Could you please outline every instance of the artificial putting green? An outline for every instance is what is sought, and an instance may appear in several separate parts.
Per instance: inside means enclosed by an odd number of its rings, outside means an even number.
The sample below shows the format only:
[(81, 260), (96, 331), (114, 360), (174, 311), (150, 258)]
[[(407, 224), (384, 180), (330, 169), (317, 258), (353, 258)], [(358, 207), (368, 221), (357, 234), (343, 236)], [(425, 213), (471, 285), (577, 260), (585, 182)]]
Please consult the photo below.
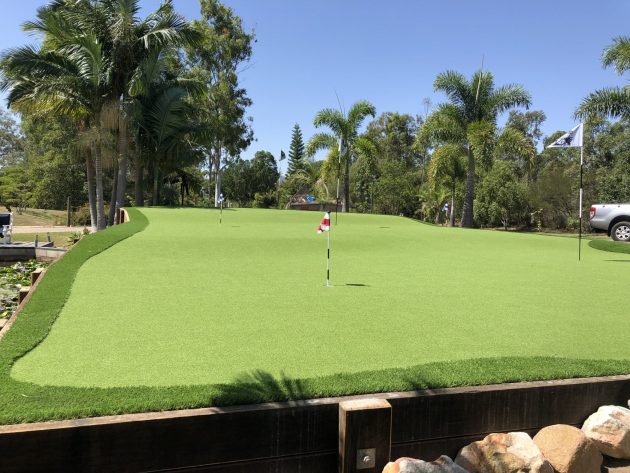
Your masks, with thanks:
[(12, 376), (17, 380), (41, 384), (86, 387), (159, 386), (228, 383), (239, 375), (255, 370), (296, 378), (404, 367), (423, 363), (506, 356), (551, 356), (594, 359), (630, 359), (630, 320), (621, 301), (630, 280), (630, 267), (586, 247), (582, 263), (576, 261), (576, 240), (434, 227), (395, 217), (345, 214), (332, 230), (332, 288), (324, 287), (325, 235), (316, 235), (320, 213), (237, 210), (224, 212), (224, 223), (219, 226), (216, 213), (202, 210), (145, 209), (148, 228), (91, 259), (81, 267), (64, 308), (45, 341), (14, 365)]
[(621, 302), (630, 278), (630, 256), (599, 251), (582, 244), (582, 261), (578, 263), (576, 239), (429, 226), (405, 218), (365, 215), (339, 215), (339, 225), (332, 227), (332, 288), (325, 287), (326, 234), (315, 234), (321, 213), (242, 209), (225, 211), (220, 226), (217, 211), (198, 209), (131, 209), (132, 222), (85, 238), (50, 271), (10, 332), (0, 342), (0, 404), (11, 407), (0, 413), (0, 423), (358, 393), (596, 375), (630, 373), (630, 321)]

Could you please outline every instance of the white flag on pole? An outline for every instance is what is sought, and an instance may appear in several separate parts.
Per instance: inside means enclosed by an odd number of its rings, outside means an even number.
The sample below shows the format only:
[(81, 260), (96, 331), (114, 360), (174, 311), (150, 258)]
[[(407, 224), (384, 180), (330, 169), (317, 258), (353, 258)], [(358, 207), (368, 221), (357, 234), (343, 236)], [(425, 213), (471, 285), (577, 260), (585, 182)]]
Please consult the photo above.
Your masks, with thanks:
[(581, 123), (575, 127), (569, 132), (563, 135), (556, 140), (554, 142), (547, 146), (547, 148), (556, 148), (579, 147), (583, 147), (583, 124)]

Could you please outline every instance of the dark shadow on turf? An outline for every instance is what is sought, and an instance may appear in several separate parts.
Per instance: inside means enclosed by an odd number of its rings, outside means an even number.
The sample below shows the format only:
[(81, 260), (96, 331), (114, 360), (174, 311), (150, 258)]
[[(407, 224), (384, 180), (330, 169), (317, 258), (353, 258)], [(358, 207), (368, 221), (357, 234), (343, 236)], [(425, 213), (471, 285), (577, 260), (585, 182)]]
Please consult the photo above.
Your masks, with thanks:
[(604, 261), (611, 262), (626, 263), (630, 263), (630, 260), (606, 260)]
[(359, 283), (347, 283), (344, 285), (354, 287), (370, 287), (370, 285), (369, 284)]
[(225, 384), (217, 385), (218, 391), (213, 400), (213, 404), (217, 405), (234, 403), (234, 400), (237, 400), (236, 404), (241, 403), (264, 402), (275, 401), (298, 400), (307, 398), (302, 381), (288, 378), (282, 372), (278, 378), (268, 372), (260, 370), (256, 370), (249, 373), (244, 373), (236, 377), (234, 381), (230, 384)]

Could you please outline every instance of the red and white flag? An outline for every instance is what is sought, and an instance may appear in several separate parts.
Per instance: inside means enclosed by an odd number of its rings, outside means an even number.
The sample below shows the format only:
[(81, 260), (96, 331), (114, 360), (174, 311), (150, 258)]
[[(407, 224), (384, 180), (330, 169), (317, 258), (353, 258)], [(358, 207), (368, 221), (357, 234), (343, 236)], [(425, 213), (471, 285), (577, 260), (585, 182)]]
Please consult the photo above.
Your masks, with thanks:
[(327, 211), (324, 217), (319, 225), (317, 229), (317, 233), (321, 233), (325, 232), (330, 231), (330, 216), (328, 212)]

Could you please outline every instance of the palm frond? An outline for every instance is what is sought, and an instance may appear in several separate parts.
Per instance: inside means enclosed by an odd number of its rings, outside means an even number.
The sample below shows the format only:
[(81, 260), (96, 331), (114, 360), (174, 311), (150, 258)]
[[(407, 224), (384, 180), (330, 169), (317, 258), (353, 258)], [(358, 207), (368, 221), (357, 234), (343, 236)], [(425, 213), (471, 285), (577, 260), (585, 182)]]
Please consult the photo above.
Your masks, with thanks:
[(460, 73), (452, 70), (448, 70), (438, 74), (434, 82), (434, 90), (437, 92), (441, 92), (445, 93), (451, 102), (457, 106), (462, 107), (467, 107), (474, 102), (474, 95), (471, 90), (471, 85), (465, 77)]
[(375, 117), (376, 111), (374, 105), (367, 101), (360, 101), (354, 104), (353, 104), (348, 113), (347, 121), (350, 134), (355, 135), (358, 131), (358, 129), (365, 118), (369, 116)]
[(467, 151), (465, 147), (461, 145), (453, 143), (448, 143), (437, 148), (432, 155), (428, 170), (429, 184), (434, 188), (445, 184), (448, 188), (452, 188), (456, 182), (463, 180), (466, 174), (466, 161)]
[(458, 107), (452, 104), (440, 104), (427, 118), (420, 129), (417, 140), (423, 147), (435, 147), (448, 142), (461, 142), (466, 140), (466, 125)]
[(317, 133), (311, 137), (308, 142), (305, 151), (306, 156), (313, 157), (317, 152), (321, 150), (334, 148), (338, 146), (338, 141), (336, 137), (330, 134), (326, 133)]
[(468, 141), (472, 149), (473, 154), (475, 158), (480, 164), (486, 168), (491, 168), (494, 148), (496, 141), (496, 128), (494, 122), (487, 120), (481, 120), (469, 124), (467, 132)]
[(583, 119), (593, 115), (607, 116), (615, 118), (630, 118), (630, 90), (619, 88), (606, 88), (592, 93), (582, 101), (575, 113), (575, 117)]
[(613, 44), (605, 48), (602, 55), (602, 62), (605, 67), (614, 66), (616, 72), (620, 75), (630, 69), (630, 37), (625, 36), (614, 38)]
[(352, 145), (352, 149), (354, 157), (362, 156), (371, 157), (376, 157), (378, 154), (378, 149), (376, 144), (371, 139), (366, 136), (360, 136), (356, 139), (355, 139)]
[(508, 84), (495, 89), (493, 93), (489, 97), (487, 103), (487, 109), (489, 113), (493, 110), (497, 115), (515, 107), (523, 107), (528, 108), (531, 104), (531, 95), (527, 92), (523, 86), (516, 84)]
[(534, 162), (536, 155), (536, 150), (532, 141), (523, 133), (521, 131), (511, 127), (506, 127), (498, 137), (496, 144), (495, 155), (499, 158), (512, 158), (517, 157), (521, 159), (529, 165)]
[(346, 127), (346, 122), (345, 118), (341, 112), (335, 109), (327, 108), (318, 112), (315, 116), (313, 123), (316, 128), (323, 126), (327, 126), (338, 136), (345, 136), (347, 132)]

